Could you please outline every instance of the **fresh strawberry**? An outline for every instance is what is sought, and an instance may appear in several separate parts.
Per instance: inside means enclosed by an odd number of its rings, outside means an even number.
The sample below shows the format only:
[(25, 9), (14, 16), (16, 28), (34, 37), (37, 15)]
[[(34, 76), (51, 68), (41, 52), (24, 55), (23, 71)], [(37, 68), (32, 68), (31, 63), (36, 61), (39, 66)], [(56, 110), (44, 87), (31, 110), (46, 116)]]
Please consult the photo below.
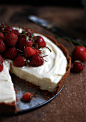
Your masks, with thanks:
[(22, 98), (25, 102), (29, 102), (31, 100), (32, 96), (30, 92), (25, 93), (22, 97)]
[(12, 32), (16, 34), (18, 36), (21, 34), (17, 31), (19, 30), (13, 30)]
[(26, 37), (24, 36), (19, 36), (18, 41), (18, 48), (23, 51), (24, 47), (24, 43), (26, 39)]
[(5, 33), (10, 32), (14, 31), (12, 30), (14, 29), (10, 26), (6, 26), (4, 29), (4, 31)]
[(0, 73), (3, 69), (3, 64), (0, 64)]
[(3, 40), (1, 38), (0, 41), (0, 53), (2, 53), (6, 50), (6, 46)]
[(41, 66), (43, 63), (43, 58), (41, 57), (37, 54), (35, 54), (31, 59), (29, 64), (32, 66)]
[(29, 58), (29, 57), (33, 57), (31, 56), (35, 55), (35, 50), (34, 49), (30, 47), (26, 47), (25, 49), (24, 47), (24, 55)]
[(30, 40), (28, 36), (19, 36), (18, 42), (18, 46), (20, 50), (23, 50), (25, 46), (26, 47), (32, 47), (33, 43), (32, 40)]
[(86, 59), (86, 51), (85, 47), (81, 46), (80, 46), (76, 47), (77, 48), (73, 51), (72, 55), (72, 58), (75, 60), (85, 61)]
[(39, 48), (42, 47), (40, 48), (46, 47), (46, 44), (44, 40), (41, 36), (37, 36), (39, 37), (36, 37), (35, 43), (39, 44), (38, 45), (38, 49)]
[(3, 29), (9, 25), (5, 23), (4, 23), (3, 22), (0, 26), (0, 31), (3, 32), (5, 30)]
[(27, 47), (32, 47), (33, 43), (31, 39), (28, 38), (30, 37), (26, 37), (26, 40), (24, 46)]
[(39, 49), (35, 48), (32, 49), (34, 49), (36, 54), (41, 54), (41, 51)]
[(20, 55), (14, 60), (13, 65), (17, 67), (21, 67), (25, 66), (26, 62), (26, 58)]
[(17, 57), (18, 53), (18, 52), (15, 46), (8, 48), (5, 52), (4, 54), (5, 58), (12, 59), (13, 60)]
[(1, 31), (0, 34), (0, 39), (4, 40), (4, 35)]
[(73, 66), (73, 70), (72, 68), (73, 72), (76, 72), (77, 73), (82, 71), (83, 70), (83, 66), (81, 62), (77, 60), (75, 62), (74, 60)]
[(3, 59), (1, 55), (0, 56), (0, 73), (3, 69)]
[(11, 32), (10, 32), (6, 34), (5, 37), (5, 42), (10, 46), (14, 46), (16, 43), (18, 39), (18, 37), (15, 33)]

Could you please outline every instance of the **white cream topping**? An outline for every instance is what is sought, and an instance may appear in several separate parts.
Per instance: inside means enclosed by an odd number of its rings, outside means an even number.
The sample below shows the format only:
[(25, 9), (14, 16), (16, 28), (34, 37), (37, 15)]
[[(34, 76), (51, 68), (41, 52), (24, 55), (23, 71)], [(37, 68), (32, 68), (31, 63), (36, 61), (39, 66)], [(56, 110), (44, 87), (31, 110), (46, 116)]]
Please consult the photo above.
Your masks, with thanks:
[[(66, 57), (65, 56), (61, 50), (52, 42), (46, 37), (40, 34), (35, 33), (34, 35), (37, 36), (42, 36), (44, 39), (46, 43), (46, 46), (50, 49), (45, 48), (41, 48), (42, 52), (41, 56), (45, 56), (44, 59), (45, 60), (43, 64), (43, 65), (36, 67), (29, 66), (29, 65), (21, 67), (15, 67), (12, 62), (13, 61), (5, 60), (4, 59), (4, 64), (3, 62), (4, 68), (2, 72), (0, 72), (0, 102), (11, 102), (16, 101), (16, 98), (14, 89), (13, 84), (11, 80), (11, 77), (9, 73), (9, 70), (13, 73), (20, 78), (30, 82), (35, 85), (40, 86), (40, 89), (44, 90), (48, 90), (49, 92), (53, 92), (56, 88), (58, 83), (61, 79), (64, 74), (66, 73), (67, 61)], [(22, 32), (21, 28), (19, 31)], [(11, 68), (10, 70), (10, 66), (11, 64)], [(50, 51), (51, 49), (51, 53)]]
[[(38, 86), (40, 86), (40, 89), (45, 90), (49, 90), (47, 91), (53, 92), (57, 86), (57, 84), (65, 73), (66, 73), (67, 61), (67, 60), (65, 56), (61, 50), (52, 42), (49, 39), (42, 35), (34, 33), (36, 34), (33, 35), (38, 36), (42, 36), (46, 42), (46, 45), (49, 49), (45, 48), (40, 49), (42, 50), (42, 55), (40, 56), (45, 56), (44, 58), (44, 60), (45, 60), (43, 65), (36, 67), (26, 65), (28, 66), (18, 67), (14, 67), (16, 66), (12, 65), (12, 69), (11, 70), (14, 74), (20, 78), (30, 82)], [(51, 52), (49, 51), (50, 48)], [(46, 56), (44, 55), (48, 55)]]
[(13, 84), (11, 80), (11, 77), (9, 73), (10, 67), (10, 62), (5, 60), (4, 60), (3, 64), (4, 68), (2, 72), (0, 72), (0, 104), (2, 102), (9, 103), (7, 102), (12, 102), (16, 101), (16, 98)]

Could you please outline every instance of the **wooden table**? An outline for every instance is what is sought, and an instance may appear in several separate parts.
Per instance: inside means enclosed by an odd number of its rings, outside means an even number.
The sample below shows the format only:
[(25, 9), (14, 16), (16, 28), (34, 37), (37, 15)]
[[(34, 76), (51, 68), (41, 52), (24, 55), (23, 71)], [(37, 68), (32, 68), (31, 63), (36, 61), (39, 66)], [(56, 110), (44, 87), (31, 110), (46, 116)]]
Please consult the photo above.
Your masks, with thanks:
[[(64, 89), (61, 91), (59, 95), (50, 102), (47, 104), (39, 108), (23, 114), (15, 115), (3, 116), (5, 115), (0, 116), (0, 122), (86, 122), (86, 74), (86, 61), (82, 64), (84, 64), (84, 70), (80, 73), (75, 74), (71, 72), (69, 78), (69, 79), (65, 85)], [(5, 22), (13, 26), (18, 26), (18, 25), (32, 28), (32, 29), (37, 31), (40, 33), (53, 36), (54, 38), (55, 36), (55, 35), (41, 27), (27, 20), (27, 16), (31, 14), (36, 15), (42, 18), (46, 19), (52, 23), (56, 25), (60, 28), (68, 32), (74, 36), (78, 38), (82, 39), (86, 41), (86, 32), (84, 29), (84, 9), (82, 8), (71, 8), (48, 6), (44, 6), (39, 7), (35, 6), (18, 6), (8, 5), (10, 6), (4, 5), (0, 5), (0, 22)], [(62, 43), (68, 50), (70, 55), (73, 50), (72, 46), (65, 40), (61, 39), (59, 39), (59, 43)]]

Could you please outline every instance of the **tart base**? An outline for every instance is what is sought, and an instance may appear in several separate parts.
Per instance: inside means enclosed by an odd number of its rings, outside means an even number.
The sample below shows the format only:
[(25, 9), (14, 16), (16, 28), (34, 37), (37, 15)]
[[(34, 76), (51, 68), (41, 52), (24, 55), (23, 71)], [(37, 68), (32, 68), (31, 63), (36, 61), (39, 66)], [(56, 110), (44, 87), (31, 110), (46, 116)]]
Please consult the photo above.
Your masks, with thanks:
[(17, 111), (16, 105), (15, 102), (10, 103), (6, 103), (2, 102), (4, 103), (0, 103), (0, 114), (7, 113), (13, 113)]

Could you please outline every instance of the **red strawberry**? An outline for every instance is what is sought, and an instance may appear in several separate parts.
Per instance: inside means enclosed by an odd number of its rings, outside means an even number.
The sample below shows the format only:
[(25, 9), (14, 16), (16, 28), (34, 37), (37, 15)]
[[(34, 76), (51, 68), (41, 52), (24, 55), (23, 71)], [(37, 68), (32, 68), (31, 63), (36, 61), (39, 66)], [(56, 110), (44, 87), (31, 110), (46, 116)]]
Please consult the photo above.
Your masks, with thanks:
[(13, 30), (13, 28), (9, 26), (7, 26), (4, 28), (4, 32), (12, 32)]
[(83, 66), (81, 62), (77, 60), (75, 62), (74, 60), (73, 67), (73, 72), (76, 72), (77, 73), (82, 71), (83, 70)]
[(1, 31), (0, 34), (0, 39), (4, 40), (4, 35)]
[(0, 56), (0, 73), (3, 69), (3, 59), (1, 55)]
[(21, 34), (17, 31), (19, 30), (13, 30), (12, 32), (16, 34), (18, 36)]
[(86, 51), (85, 47), (81, 46), (80, 46), (76, 47), (77, 48), (73, 51), (72, 55), (72, 58), (75, 60), (85, 61), (86, 59)]
[(0, 26), (0, 31), (3, 32), (5, 27), (9, 26), (5, 23), (2, 23)]
[(3, 64), (0, 64), (0, 73), (3, 69)]
[(26, 58), (22, 56), (19, 56), (14, 60), (13, 65), (17, 67), (21, 67), (25, 66), (26, 62)]
[(29, 58), (29, 57), (33, 57), (31, 56), (35, 55), (35, 50), (34, 49), (30, 47), (26, 47), (24, 50), (24, 55)]
[(32, 96), (30, 92), (25, 93), (22, 97), (22, 98), (25, 102), (29, 102), (31, 100)]
[(18, 53), (18, 52), (15, 46), (8, 48), (8, 50), (6, 50), (4, 54), (5, 58), (12, 59), (13, 60), (17, 57)]
[(38, 44), (38, 47), (42, 47), (42, 48), (46, 46), (46, 44), (44, 40), (41, 36), (37, 36), (35, 42), (36, 43)]
[(18, 42), (18, 46), (20, 50), (23, 50), (25, 46), (26, 47), (32, 47), (33, 43), (32, 40), (29, 39), (29, 37), (23, 36), (19, 36)]
[(41, 51), (39, 49), (35, 48), (32, 48), (35, 50), (36, 54), (41, 54)]
[(1, 38), (0, 41), (0, 53), (2, 53), (6, 50), (6, 46), (3, 40)]
[(41, 66), (43, 63), (43, 58), (41, 57), (37, 54), (35, 54), (31, 59), (29, 64), (32, 66)]
[(15, 33), (11, 32), (10, 32), (5, 35), (5, 39), (6, 43), (10, 46), (14, 46), (16, 43), (18, 39), (18, 37)]

